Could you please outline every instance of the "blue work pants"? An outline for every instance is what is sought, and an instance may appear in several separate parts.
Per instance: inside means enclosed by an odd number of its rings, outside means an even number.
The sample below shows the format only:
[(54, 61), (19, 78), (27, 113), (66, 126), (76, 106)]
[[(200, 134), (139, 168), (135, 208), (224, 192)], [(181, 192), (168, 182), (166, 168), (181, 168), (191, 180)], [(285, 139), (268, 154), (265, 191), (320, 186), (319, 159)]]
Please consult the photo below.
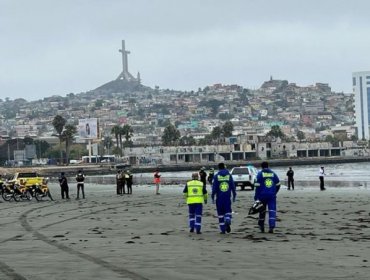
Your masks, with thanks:
[(188, 204), (189, 212), (189, 225), (190, 229), (194, 229), (194, 227), (196, 231), (199, 232), (201, 231), (201, 226), (202, 216), (203, 204), (201, 203), (196, 203), (192, 204)]

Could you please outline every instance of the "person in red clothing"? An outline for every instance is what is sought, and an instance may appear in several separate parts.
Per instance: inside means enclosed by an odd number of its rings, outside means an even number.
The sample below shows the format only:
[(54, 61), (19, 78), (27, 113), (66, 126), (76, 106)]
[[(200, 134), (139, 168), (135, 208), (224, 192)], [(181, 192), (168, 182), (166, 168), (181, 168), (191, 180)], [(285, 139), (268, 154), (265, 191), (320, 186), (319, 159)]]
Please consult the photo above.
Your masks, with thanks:
[(159, 189), (161, 181), (161, 176), (158, 169), (156, 169), (154, 173), (154, 181), (156, 188), (156, 195), (157, 195), (161, 194), (159, 193)]

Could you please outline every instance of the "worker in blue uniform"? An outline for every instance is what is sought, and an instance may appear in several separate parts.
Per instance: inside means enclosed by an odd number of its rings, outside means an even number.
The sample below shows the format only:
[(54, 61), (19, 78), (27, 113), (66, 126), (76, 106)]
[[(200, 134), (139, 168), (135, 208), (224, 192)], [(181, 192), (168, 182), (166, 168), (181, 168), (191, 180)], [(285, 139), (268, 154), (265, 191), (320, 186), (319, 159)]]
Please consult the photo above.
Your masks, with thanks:
[[(255, 201), (259, 200), (263, 203), (265, 207), (267, 206), (269, 214), (269, 233), (273, 233), (276, 225), (276, 200), (277, 194), (280, 188), (280, 181), (278, 176), (269, 167), (268, 162), (261, 162), (261, 169), (258, 173), (254, 184), (255, 190), (255, 194), (254, 199)], [(261, 232), (265, 232), (265, 221), (266, 211), (264, 211), (259, 213), (259, 217), (258, 224)]]
[(218, 165), (219, 171), (214, 175), (212, 187), (212, 203), (215, 203), (215, 196), (216, 198), (216, 207), (219, 221), (220, 233), (224, 235), (226, 231), (228, 234), (231, 230), (232, 211), (231, 206), (231, 194), (233, 199), (234, 203), (236, 198), (236, 194), (235, 185), (232, 176), (226, 168), (224, 163), (219, 163)]
[(199, 179), (198, 173), (192, 173), (192, 180), (188, 181), (183, 191), (186, 201), (188, 205), (189, 215), (189, 222), (190, 232), (194, 232), (194, 228), (197, 234), (201, 234), (201, 226), (203, 207), (203, 203), (206, 204), (208, 195), (207, 193), (206, 186)]

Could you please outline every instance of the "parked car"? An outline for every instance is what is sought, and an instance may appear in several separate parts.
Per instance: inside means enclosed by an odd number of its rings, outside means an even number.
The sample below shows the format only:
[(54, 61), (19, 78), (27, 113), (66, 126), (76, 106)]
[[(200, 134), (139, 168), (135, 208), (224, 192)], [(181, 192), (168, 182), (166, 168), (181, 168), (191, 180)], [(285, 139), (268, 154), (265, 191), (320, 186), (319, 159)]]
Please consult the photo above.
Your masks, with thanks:
[(240, 186), (242, 191), (246, 188), (244, 187), (250, 187), (252, 191), (253, 189), (254, 191), (254, 182), (258, 171), (257, 170), (254, 166), (250, 165), (246, 166), (234, 167), (230, 172), (235, 183), (235, 187)]
[(15, 173), (12, 179), (7, 182), (20, 185), (23, 185), (27, 187), (38, 184), (42, 185), (41, 184), (43, 180), (43, 177), (41, 177), (35, 172), (19, 172)]

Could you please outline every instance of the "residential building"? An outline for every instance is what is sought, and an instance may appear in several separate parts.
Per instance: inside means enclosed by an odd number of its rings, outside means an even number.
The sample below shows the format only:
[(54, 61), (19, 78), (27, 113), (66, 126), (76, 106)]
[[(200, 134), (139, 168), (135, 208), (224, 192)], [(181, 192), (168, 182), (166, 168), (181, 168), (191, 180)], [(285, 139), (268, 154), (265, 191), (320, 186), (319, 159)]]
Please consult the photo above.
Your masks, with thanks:
[(370, 112), (370, 71), (365, 71), (363, 72), (354, 72), (352, 75), (354, 96), (355, 100), (355, 117), (356, 125), (358, 130), (357, 134), (359, 139), (363, 139), (370, 140), (369, 134)]

